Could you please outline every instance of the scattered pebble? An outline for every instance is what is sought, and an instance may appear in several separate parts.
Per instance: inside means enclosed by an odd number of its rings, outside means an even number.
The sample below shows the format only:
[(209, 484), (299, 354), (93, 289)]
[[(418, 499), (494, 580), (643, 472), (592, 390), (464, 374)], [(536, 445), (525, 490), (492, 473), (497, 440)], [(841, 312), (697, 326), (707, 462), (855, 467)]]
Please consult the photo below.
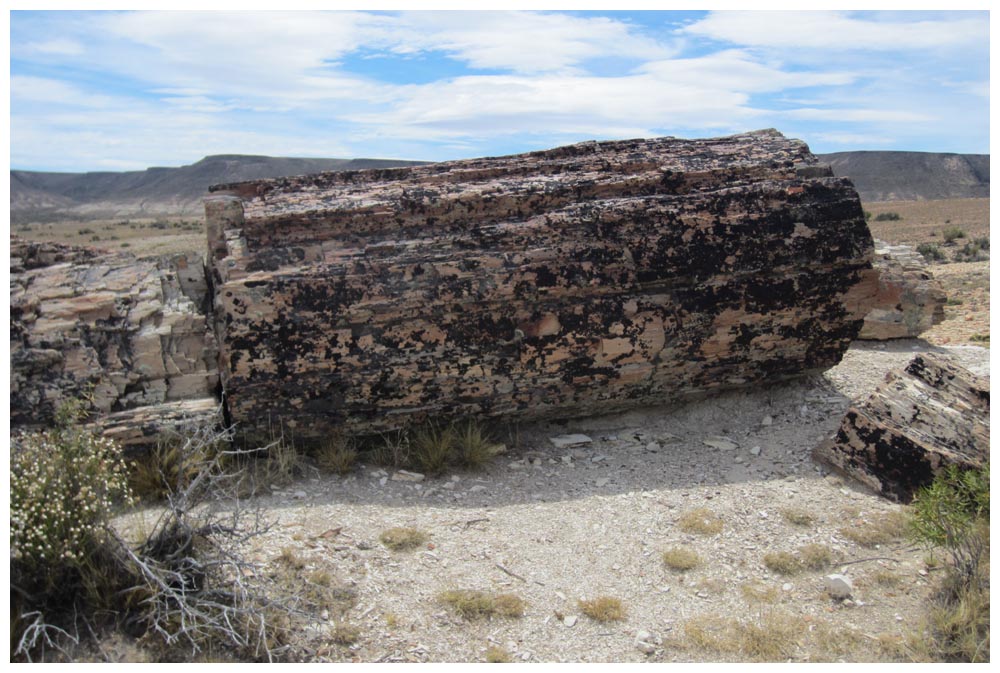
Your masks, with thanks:
[(589, 444), (593, 441), (589, 436), (581, 434), (568, 434), (548, 438), (549, 440), (556, 448), (563, 448), (582, 445)]
[(568, 615), (563, 618), (563, 622), (565, 626), (569, 627), (573, 627), (577, 623), (578, 619), (577, 615)]
[(703, 439), (702, 443), (708, 446), (722, 450), (732, 450), (737, 448), (738, 444), (727, 437), (715, 436)]
[(832, 574), (826, 576), (824, 579), (826, 590), (831, 597), (835, 599), (845, 599), (851, 596), (853, 585), (851, 581), (847, 576), (840, 574)]
[(391, 478), (393, 481), (406, 482), (420, 482), (425, 479), (425, 475), (421, 473), (412, 472), (404, 470), (399, 470), (393, 474)]

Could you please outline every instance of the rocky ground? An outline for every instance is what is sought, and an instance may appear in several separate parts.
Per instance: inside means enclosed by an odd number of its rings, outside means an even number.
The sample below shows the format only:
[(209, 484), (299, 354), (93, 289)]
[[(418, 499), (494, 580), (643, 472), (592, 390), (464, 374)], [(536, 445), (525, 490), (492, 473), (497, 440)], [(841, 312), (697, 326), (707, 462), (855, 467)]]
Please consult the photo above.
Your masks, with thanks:
[[(325, 571), (356, 597), (356, 604), (339, 619), (324, 612), (297, 634), (295, 642), (304, 659), (314, 661), (484, 661), (489, 656), (532, 662), (741, 661), (751, 659), (805, 661), (886, 661), (899, 657), (899, 644), (917, 630), (937, 573), (927, 551), (898, 536), (900, 507), (828, 472), (810, 459), (811, 448), (835, 430), (849, 404), (871, 392), (889, 369), (904, 364), (916, 352), (946, 352), (977, 373), (989, 375), (989, 350), (972, 346), (940, 348), (920, 339), (878, 344), (856, 342), (839, 366), (802, 380), (753, 391), (733, 392), (678, 408), (647, 409), (626, 414), (521, 428), (509, 450), (484, 470), (402, 482), (394, 470), (361, 464), (347, 477), (315, 474), (259, 501), (276, 525), (247, 552), (253, 559), (276, 572), (293, 557), (307, 572)], [(439, 600), (440, 593), (458, 588), (515, 594), (527, 602), (524, 616), (467, 620)], [(427, 533), (428, 540), (412, 551), (392, 551), (379, 541), (381, 531), (404, 526)], [(578, 601), (602, 596), (618, 598), (625, 612), (622, 620), (601, 622), (585, 616)], [(765, 565), (765, 556), (779, 552), (820, 557), (814, 569), (784, 574)], [(663, 561), (663, 552), (680, 547), (696, 552), (699, 563), (688, 571), (671, 570)], [(844, 574), (853, 586), (847, 599), (834, 599), (826, 589), (826, 575)], [(722, 529), (698, 532), (685, 524), (691, 512), (719, 520)], [(354, 644), (336, 644), (336, 628), (344, 623), (358, 628)], [(567, 435), (585, 435), (561, 448), (552, 439)]]

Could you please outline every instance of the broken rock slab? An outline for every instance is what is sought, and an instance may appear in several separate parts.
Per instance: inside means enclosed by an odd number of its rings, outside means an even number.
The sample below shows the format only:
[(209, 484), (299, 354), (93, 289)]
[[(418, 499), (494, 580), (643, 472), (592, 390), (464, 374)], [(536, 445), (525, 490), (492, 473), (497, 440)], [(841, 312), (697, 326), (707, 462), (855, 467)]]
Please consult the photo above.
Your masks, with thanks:
[(50, 422), (59, 406), (70, 399), (88, 400), (91, 412), (104, 414), (214, 396), (218, 382), (217, 347), (204, 312), (208, 291), (201, 256), (193, 254), (140, 260), (130, 255), (61, 245), (29, 243), (13, 239), (10, 292), (11, 322), (11, 422), (16, 425), (44, 425)]
[(940, 283), (933, 277), (923, 256), (910, 246), (902, 245), (892, 245), (876, 240), (873, 264), (879, 275), (878, 288), (874, 306), (865, 318), (864, 324), (858, 338), (869, 340), (884, 340), (916, 337), (944, 320), (945, 293)]
[(805, 144), (768, 130), (722, 138), (691, 140), (671, 138), (587, 143), (519, 155), (448, 162), (415, 167), (322, 174), (215, 186), (206, 207), (222, 380), (231, 419), (245, 425), (287, 422), (305, 440), (322, 438), (338, 427), (349, 434), (373, 434), (441, 418), (471, 417), (531, 420), (578, 417), (695, 398), (722, 390), (771, 383), (836, 365), (860, 328), (878, 288), (871, 262), (872, 242), (855, 189), (818, 163)]
[(866, 400), (849, 408), (836, 435), (814, 449), (814, 457), (891, 499), (905, 503), (911, 501), (917, 490), (930, 484), (935, 476), (950, 464), (966, 468), (980, 468), (989, 460), (989, 380), (971, 373), (942, 355), (924, 354), (915, 357), (903, 368), (889, 373), (885, 382)]

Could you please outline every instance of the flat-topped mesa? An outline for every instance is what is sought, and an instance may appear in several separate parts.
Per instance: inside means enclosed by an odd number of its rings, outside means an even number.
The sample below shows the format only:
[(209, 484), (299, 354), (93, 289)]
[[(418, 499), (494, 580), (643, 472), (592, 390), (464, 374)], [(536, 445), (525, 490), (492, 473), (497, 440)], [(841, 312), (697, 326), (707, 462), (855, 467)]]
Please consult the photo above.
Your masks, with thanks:
[(771, 130), (711, 140), (658, 139), (588, 143), (528, 154), (394, 169), (335, 173), (216, 186), (206, 202), (206, 224), (215, 279), (215, 318), (220, 347), (220, 372), (232, 421), (253, 427), (281, 420), (303, 437), (324, 437), (335, 427), (357, 434), (389, 430), (425, 420), (466, 416), (533, 419), (599, 413), (793, 377), (836, 364), (860, 328), (878, 287), (871, 266), (872, 242), (856, 192), (847, 180), (832, 178), (801, 143)]

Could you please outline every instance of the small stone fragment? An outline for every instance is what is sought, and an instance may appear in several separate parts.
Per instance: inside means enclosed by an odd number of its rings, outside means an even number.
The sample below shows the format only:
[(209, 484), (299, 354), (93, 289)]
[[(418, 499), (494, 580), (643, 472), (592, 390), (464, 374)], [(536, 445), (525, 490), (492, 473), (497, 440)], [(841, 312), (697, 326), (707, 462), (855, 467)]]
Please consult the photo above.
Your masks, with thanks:
[(702, 440), (702, 443), (708, 446), (722, 450), (735, 450), (739, 445), (727, 437), (714, 436), (716, 437), (709, 437)]
[(581, 434), (568, 434), (551, 437), (548, 440), (557, 448), (563, 448), (588, 444), (592, 443), (592, 439), (588, 436)]
[(769, 426), (773, 424), (773, 418), (771, 415), (767, 415), (762, 419), (761, 424), (763, 426)]
[(420, 482), (425, 479), (425, 475), (420, 473), (412, 472), (404, 470), (399, 470), (393, 474), (391, 478), (393, 481), (408, 482)]
[(577, 615), (568, 615), (563, 618), (563, 622), (565, 626), (569, 627), (573, 627), (577, 623), (578, 619)]
[(833, 574), (825, 576), (824, 580), (826, 590), (831, 597), (835, 599), (842, 600), (850, 597), (852, 593), (853, 587), (851, 580), (847, 576), (840, 574)]

